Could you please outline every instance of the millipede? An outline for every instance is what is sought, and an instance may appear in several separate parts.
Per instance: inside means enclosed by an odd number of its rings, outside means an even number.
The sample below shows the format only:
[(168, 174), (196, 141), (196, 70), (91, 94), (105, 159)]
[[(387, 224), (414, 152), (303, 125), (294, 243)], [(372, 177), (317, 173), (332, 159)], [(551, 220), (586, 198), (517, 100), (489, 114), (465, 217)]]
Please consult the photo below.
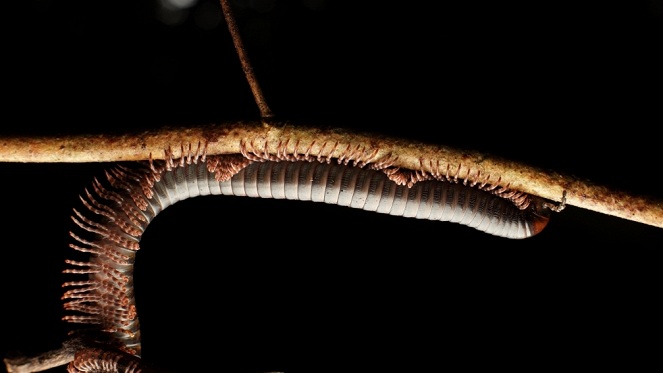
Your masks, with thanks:
[[(243, 226), (245, 236), (262, 236), (261, 227), (281, 219), (288, 222), (280, 228), (282, 236), (303, 234), (317, 229), (325, 240), (359, 232), (364, 236), (407, 236), (392, 246), (380, 240), (380, 247), (422, 257), (431, 264), (436, 258), (423, 252), (464, 251), (479, 253), (502, 250), (502, 245), (544, 245), (555, 223), (569, 218), (554, 216), (544, 231), (550, 209), (560, 204), (510, 188), (509, 181), (474, 166), (444, 163), (422, 157), (419, 169), (399, 169), (391, 163), (396, 156), (373, 156), (377, 149), (366, 143), (354, 143), (341, 149), (332, 142), (299, 143), (296, 137), (284, 137), (281, 144), (271, 143), (278, 151), (265, 151), (269, 144), (258, 138), (247, 138), (241, 145), (241, 154), (211, 155), (205, 153), (205, 143), (171, 143), (151, 160), (109, 166), (77, 187), (80, 198), (79, 204), (66, 220), (69, 226), (61, 232), (71, 246), (64, 266), (61, 260), (52, 264), (55, 270), (67, 272), (50, 283), (40, 280), (40, 287), (66, 285), (58, 295), (65, 310), (51, 318), (82, 324), (82, 333), (103, 331), (100, 344), (86, 349), (70, 363), (70, 371), (149, 371), (131, 356), (142, 354), (140, 321), (150, 318), (141, 313), (141, 288), (134, 297), (133, 265), (144, 263), (139, 253), (160, 249), (147, 247), (137, 251), (141, 237), (157, 214), (179, 201), (203, 195), (225, 195), (221, 199), (245, 200), (249, 197), (301, 200), (292, 205), (337, 204), (351, 208), (336, 207), (340, 211), (353, 209), (377, 212), (382, 220), (389, 218), (392, 225), (373, 227), (368, 217), (365, 225), (340, 221), (319, 223), (316, 216), (293, 217), (281, 211), (258, 210), (249, 221), (236, 221), (232, 210), (219, 211), (219, 230)], [(441, 143), (457, 141), (463, 145), (481, 147), (495, 139), (492, 149), (504, 147), (506, 155), (521, 152), (545, 159), (555, 153), (550, 144), (572, 132), (572, 126), (556, 128), (550, 132), (564, 134), (559, 138), (543, 138), (528, 127), (517, 124), (486, 124), (475, 129), (451, 118), (426, 115), (423, 124), (416, 124), (420, 114), (412, 114), (412, 122), (401, 112), (393, 122), (413, 130), (384, 129), (385, 131)], [(181, 221), (182, 228), (172, 235), (211, 236), (204, 250), (208, 250), (222, 240), (212, 232), (197, 232), (194, 226), (197, 218), (209, 219), (213, 212), (206, 212), (163, 217)], [(188, 246), (179, 256), (182, 261), (210, 260), (211, 254)], [(358, 94), (329, 96), (339, 101), (335, 105), (357, 105)], [(312, 253), (327, 242), (311, 241), (312, 233), (301, 243), (296, 241), (287, 245), (307, 245)], [(43, 198), (34, 195), (19, 197), (26, 206)], [(421, 230), (401, 229), (401, 224), (411, 227), (413, 219), (425, 225)], [(200, 327), (193, 327), (190, 333), (199, 335), (191, 340), (197, 344), (201, 333)], [(543, 231), (538, 237), (515, 241), (497, 237), (524, 238)], [(145, 360), (150, 361), (149, 343), (145, 342)], [(265, 250), (280, 250), (277, 245), (265, 243)], [(450, 237), (439, 233), (448, 229), (458, 233)], [(389, 114), (381, 114), (379, 119), (389, 124)], [(345, 126), (335, 122), (340, 114), (332, 114), (332, 125)], [(288, 112), (281, 107), (275, 105), (276, 113)], [(380, 131), (379, 127), (367, 125), (368, 130)], [(411, 288), (418, 284), (402, 280)], [(394, 101), (387, 101), (387, 107), (395, 107)], [(473, 137), (478, 137), (476, 146), (469, 140)], [(313, 91), (296, 97), (319, 94)], [(439, 220), (458, 223), (454, 224), (425, 220)], [(46, 245), (36, 237), (37, 245)], [(432, 126), (430, 136), (424, 131)], [(468, 277), (478, 275), (468, 270)], [(329, 156), (335, 150), (340, 156)], [(358, 250), (367, 249), (364, 243)], [(502, 254), (514, 258), (512, 253)]]
[[(66, 260), (73, 267), (63, 272), (90, 275), (88, 280), (67, 282), (62, 286), (69, 289), (63, 295), (64, 309), (84, 314), (64, 316), (68, 322), (98, 325), (102, 331), (112, 333), (121, 351), (141, 356), (140, 330), (133, 287), (134, 264), (141, 236), (151, 221), (162, 211), (175, 203), (192, 197), (208, 195), (228, 195), (323, 202), (399, 216), (460, 223), (494, 235), (511, 238), (526, 238), (540, 232), (548, 222), (550, 210), (556, 207), (535, 197), (490, 183), (490, 174), (482, 179), (478, 171), (475, 180), (459, 181), (458, 174), (461, 166), (453, 173), (448, 166), (442, 173), (438, 168), (431, 172), (392, 169), (390, 158), (379, 160), (373, 158), (377, 152), (349, 146), (335, 159), (321, 150), (317, 156), (309, 155), (313, 144), (298, 149), (296, 141), (294, 154), (287, 154), (287, 140), (275, 155), (269, 155), (265, 144), (261, 153), (252, 141), (241, 144), (242, 155), (208, 156), (199, 142), (196, 149), (181, 147), (180, 158), (175, 159), (171, 149), (165, 151), (165, 162), (150, 161), (137, 167), (118, 166), (106, 172), (107, 186), (95, 178), (91, 191), (86, 189), (81, 199), (86, 208), (103, 219), (103, 223), (96, 222), (75, 209), (72, 219), (79, 228), (95, 235), (96, 239), (88, 241), (72, 231), (71, 236), (76, 242), (71, 248), (92, 255), (89, 262)], [(88, 354), (80, 361), (76, 360), (69, 365), (69, 372), (89, 372)], [(338, 144), (329, 145), (331, 155)]]
[(120, 166), (105, 173), (112, 188), (104, 187), (97, 179), (93, 185), (94, 194), (87, 190), (81, 199), (89, 211), (103, 217), (107, 224), (95, 223), (76, 210), (72, 220), (81, 228), (98, 236), (96, 241), (88, 241), (71, 232), (77, 243), (69, 245), (76, 250), (92, 254), (90, 262), (66, 261), (78, 268), (68, 269), (64, 273), (90, 274), (90, 280), (66, 282), (63, 286), (74, 288), (64, 293), (65, 309), (88, 314), (64, 317), (69, 322), (98, 324), (106, 331), (116, 333), (128, 351), (140, 354), (139, 330), (131, 278), (135, 256), (142, 233), (157, 214), (176, 202), (201, 195), (229, 195), (323, 202), (405, 217), (456, 222), (496, 235), (511, 238), (525, 238), (539, 233), (548, 222), (550, 209), (542, 200), (487, 183), (489, 179), (458, 183), (457, 175), (441, 174), (409, 173), (409, 178), (389, 167), (389, 160), (371, 164), (370, 159), (362, 161), (358, 151), (344, 152), (337, 160), (323, 156), (311, 157), (307, 153), (288, 156), (282, 153), (272, 157), (244, 145), (242, 155), (208, 157), (199, 145), (193, 154), (190, 146), (186, 154), (183, 147), (180, 159), (173, 159), (171, 151), (166, 151), (166, 161), (162, 164), (151, 163), (135, 170)]

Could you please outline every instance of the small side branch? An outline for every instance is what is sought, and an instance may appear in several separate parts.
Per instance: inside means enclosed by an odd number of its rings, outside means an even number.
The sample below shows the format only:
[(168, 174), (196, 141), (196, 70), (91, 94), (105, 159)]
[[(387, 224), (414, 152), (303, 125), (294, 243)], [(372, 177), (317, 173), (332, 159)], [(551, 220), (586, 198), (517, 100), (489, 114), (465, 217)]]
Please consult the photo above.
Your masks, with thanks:
[(67, 364), (74, 360), (76, 351), (82, 347), (77, 340), (70, 340), (63, 343), (62, 348), (50, 351), (34, 356), (27, 356), (19, 355), (5, 357), (4, 362), (8, 373), (27, 373), (43, 371), (49, 369)]
[(27, 373), (38, 372), (69, 364), (69, 372), (78, 372), (80, 367), (88, 367), (92, 366), (101, 367), (104, 373), (136, 372), (151, 373), (166, 373), (170, 372), (147, 363), (136, 357), (108, 344), (75, 336), (64, 342), (62, 348), (46, 352), (31, 357), (19, 356), (8, 357), (3, 359), (8, 373)]
[(254, 97), (254, 99), (259, 108), (261, 116), (264, 119), (274, 117), (274, 115), (268, 106), (251, 64), (247, 53), (244, 46), (230, 5), (229, 0), (220, 0), (224, 15), (226, 21), (242, 66), (244, 72)]
[(145, 362), (139, 358), (110, 345), (86, 340), (78, 337), (74, 337), (64, 342), (61, 349), (50, 351), (31, 357), (18, 356), (5, 358), (4, 362), (8, 373), (29, 373), (38, 372), (68, 364), (68, 372), (88, 371), (89, 367), (96, 367), (100, 370), (94, 370), (95, 372), (112, 373), (132, 372), (151, 373), (173, 373), (172, 371), (166, 370)]

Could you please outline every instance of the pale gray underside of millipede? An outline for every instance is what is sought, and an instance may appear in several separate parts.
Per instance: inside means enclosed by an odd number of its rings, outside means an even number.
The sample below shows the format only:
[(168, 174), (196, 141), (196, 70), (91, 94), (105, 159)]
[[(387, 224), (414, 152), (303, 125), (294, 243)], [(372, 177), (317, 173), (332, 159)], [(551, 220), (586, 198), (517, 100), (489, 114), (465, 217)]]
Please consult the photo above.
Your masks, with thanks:
[(79, 242), (88, 246), (78, 249), (92, 253), (90, 263), (71, 263), (88, 269), (65, 271), (71, 273), (89, 273), (89, 282), (64, 284), (84, 287), (69, 290), (63, 298), (68, 298), (65, 309), (83, 312), (86, 316), (66, 316), (67, 321), (101, 324), (102, 329), (113, 332), (126, 348), (140, 355), (140, 328), (136, 313), (132, 278), (135, 255), (142, 233), (154, 217), (167, 207), (181, 200), (201, 195), (229, 195), (322, 202), (400, 216), (460, 223), (494, 235), (512, 238), (524, 238), (537, 233), (531, 208), (521, 210), (508, 200), (479, 189), (449, 182), (432, 180), (418, 182), (410, 188), (393, 183), (384, 172), (339, 164), (301, 161), (272, 161), (251, 163), (226, 181), (217, 181), (214, 173), (208, 170), (208, 161), (195, 161), (190, 163), (177, 161), (170, 166), (146, 167), (131, 169), (120, 167), (108, 173), (111, 188), (106, 188), (96, 181), (94, 185), (97, 196), (87, 193), (89, 202), (85, 202), (90, 210), (106, 217), (103, 224), (95, 223), (79, 215), (78, 225), (99, 235), (95, 241), (85, 241), (72, 234)]

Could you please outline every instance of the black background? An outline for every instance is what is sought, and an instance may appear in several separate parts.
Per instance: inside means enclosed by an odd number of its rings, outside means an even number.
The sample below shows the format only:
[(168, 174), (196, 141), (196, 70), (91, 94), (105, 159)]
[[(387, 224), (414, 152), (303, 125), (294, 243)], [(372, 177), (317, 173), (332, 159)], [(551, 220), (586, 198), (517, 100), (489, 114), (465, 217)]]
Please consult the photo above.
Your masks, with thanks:
[[(646, 362), (653, 353), (644, 339), (661, 331), (653, 319), (660, 314), (660, 254), (663, 230), (571, 207), (554, 217), (544, 233), (522, 242), (495, 238), (463, 226), (398, 218), (320, 204), (219, 197), (194, 199), (173, 206), (156, 219), (144, 236), (136, 268), (137, 300), (143, 335), (143, 358), (174, 370), (255, 371), (281, 369), (392, 365), (401, 362), (443, 366), (458, 356), (477, 361), (476, 352), (508, 348), (495, 363), (519, 364), (524, 353), (545, 366), (561, 364), (574, 357), (587, 364)], [(577, 2), (489, 4), (473, 2), (440, 6), (427, 1), (404, 4), (304, 1), (265, 1), (236, 7), (238, 23), (271, 108), (281, 118), (313, 125), (347, 127), (487, 152), (584, 177), (641, 194), (660, 196), (661, 56), (663, 6), (660, 1)], [(69, 2), (25, 1), (5, 9), (3, 134), (99, 133), (257, 118), (257, 111), (223, 21), (213, 28), (217, 3), (200, 1), (182, 13), (169, 13), (156, 1)], [(36, 352), (57, 347), (71, 327), (61, 322), (61, 283), (72, 278), (60, 273), (70, 256), (71, 207), (80, 207), (78, 196), (109, 164), (1, 164), (3, 205), (3, 315), (2, 348)]]

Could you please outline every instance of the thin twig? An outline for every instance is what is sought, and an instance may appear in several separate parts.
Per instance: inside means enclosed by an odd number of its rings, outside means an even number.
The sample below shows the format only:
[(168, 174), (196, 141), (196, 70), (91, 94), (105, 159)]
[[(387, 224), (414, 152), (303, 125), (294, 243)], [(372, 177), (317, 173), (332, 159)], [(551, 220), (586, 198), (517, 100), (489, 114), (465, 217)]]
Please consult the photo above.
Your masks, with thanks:
[[(490, 180), (500, 180), (499, 185), (559, 202), (566, 190), (567, 204), (663, 228), (663, 201), (640, 196), (635, 196), (568, 175), (538, 168), (523, 163), (506, 160), (476, 151), (464, 151), (444, 146), (421, 143), (379, 135), (335, 129), (329, 130), (296, 126), (286, 122), (267, 124), (256, 121), (246, 121), (215, 125), (210, 125), (184, 129), (178, 128), (167, 128), (135, 134), (55, 137), (26, 137), (0, 138), (0, 162), (100, 162), (145, 160), (150, 158), (163, 159), (165, 149), (172, 146), (175, 156), (179, 156), (182, 145), (187, 152), (189, 144), (195, 149), (199, 143), (207, 144), (207, 154), (240, 154), (240, 144), (254, 142), (256, 147), (262, 150), (267, 142), (267, 153), (274, 155), (287, 143), (287, 153), (292, 154), (298, 141), (298, 153), (304, 153), (310, 145), (310, 156), (321, 154), (338, 158), (347, 147), (364, 149), (364, 154), (375, 154), (373, 160), (392, 160), (392, 167), (430, 172), (434, 169), (446, 171), (447, 167), (455, 173), (459, 165), (463, 165), (458, 174), (459, 179), (474, 179), (479, 172), (484, 177), (491, 176)], [(330, 155), (332, 144), (336, 144), (336, 150)]]
[(274, 115), (267, 104), (261, 88), (259, 84), (242, 41), (231, 7), (228, 0), (220, 0), (224, 15), (226, 21), (242, 66), (245, 75), (249, 84), (254, 97), (254, 99), (259, 108), (262, 119), (274, 117)]

